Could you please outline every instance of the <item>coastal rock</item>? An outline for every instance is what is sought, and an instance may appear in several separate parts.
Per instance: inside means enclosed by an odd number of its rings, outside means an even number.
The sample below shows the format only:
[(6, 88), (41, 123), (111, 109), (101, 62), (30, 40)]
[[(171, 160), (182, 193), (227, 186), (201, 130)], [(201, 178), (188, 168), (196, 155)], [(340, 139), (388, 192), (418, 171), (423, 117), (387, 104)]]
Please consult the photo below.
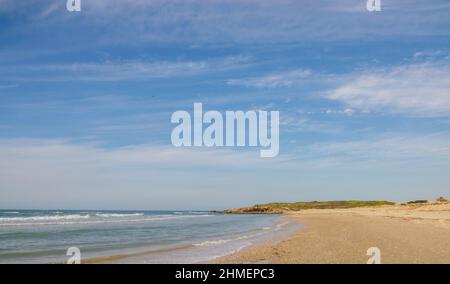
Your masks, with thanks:
[(260, 206), (256, 205), (254, 206), (241, 208), (225, 210), (224, 213), (229, 214), (283, 214), (284, 212), (283, 210), (266, 206)]

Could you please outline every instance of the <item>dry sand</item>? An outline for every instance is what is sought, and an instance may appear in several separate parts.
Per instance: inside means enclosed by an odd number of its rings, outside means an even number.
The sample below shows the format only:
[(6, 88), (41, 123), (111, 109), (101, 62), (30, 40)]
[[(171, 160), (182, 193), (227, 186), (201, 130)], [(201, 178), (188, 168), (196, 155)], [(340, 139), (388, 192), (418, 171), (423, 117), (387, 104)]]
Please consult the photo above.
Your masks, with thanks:
[(303, 229), (284, 240), (276, 240), (244, 249), (238, 253), (217, 259), (216, 263), (357, 263), (364, 264), (368, 261), (367, 250), (371, 247), (378, 247), (381, 251), (381, 263), (450, 263), (450, 203), (445, 204), (417, 205), (402, 205), (345, 209), (322, 209), (306, 210), (290, 214), (286, 218), (303, 224)]

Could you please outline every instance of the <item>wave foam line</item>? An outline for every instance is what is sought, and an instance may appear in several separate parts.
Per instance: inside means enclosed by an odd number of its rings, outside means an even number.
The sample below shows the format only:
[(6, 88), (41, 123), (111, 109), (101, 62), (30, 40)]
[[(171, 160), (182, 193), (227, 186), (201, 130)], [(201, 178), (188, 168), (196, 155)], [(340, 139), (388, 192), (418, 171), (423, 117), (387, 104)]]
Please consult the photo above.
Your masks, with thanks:
[(10, 217), (0, 218), (0, 222), (3, 221), (9, 222), (14, 221), (47, 221), (75, 219), (86, 219), (91, 217), (88, 215), (71, 214), (73, 215), (67, 215), (47, 216), (43, 216), (23, 217)]
[(188, 216), (186, 215), (184, 216), (159, 217), (153, 218), (127, 219), (117, 220), (109, 220), (87, 221), (83, 221), (79, 222), (75, 221), (71, 222), (51, 222), (29, 223), (0, 223), (0, 227), (5, 226), (26, 226), (59, 225), (71, 225), (88, 224), (92, 224), (115, 223), (132, 223), (150, 221), (159, 221), (175, 219), (190, 218), (205, 217), (209, 217), (213, 215), (196, 215)]

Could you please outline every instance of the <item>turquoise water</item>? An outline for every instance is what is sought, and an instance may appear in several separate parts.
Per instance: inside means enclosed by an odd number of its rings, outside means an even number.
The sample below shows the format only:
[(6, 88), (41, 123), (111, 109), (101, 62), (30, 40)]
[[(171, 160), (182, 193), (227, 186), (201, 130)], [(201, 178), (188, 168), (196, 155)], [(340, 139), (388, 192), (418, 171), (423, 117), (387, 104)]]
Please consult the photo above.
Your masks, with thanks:
[(130, 257), (120, 258), (115, 262), (144, 263), (192, 263), (206, 261), (234, 252), (265, 238), (288, 232), (293, 225), (279, 219), (278, 215), (233, 215), (215, 214), (203, 211), (132, 211), (56, 210), (0, 210), (0, 263), (41, 263), (64, 262), (68, 259), (66, 252), (69, 247), (80, 248), (82, 260), (86, 259), (119, 255), (126, 255)]

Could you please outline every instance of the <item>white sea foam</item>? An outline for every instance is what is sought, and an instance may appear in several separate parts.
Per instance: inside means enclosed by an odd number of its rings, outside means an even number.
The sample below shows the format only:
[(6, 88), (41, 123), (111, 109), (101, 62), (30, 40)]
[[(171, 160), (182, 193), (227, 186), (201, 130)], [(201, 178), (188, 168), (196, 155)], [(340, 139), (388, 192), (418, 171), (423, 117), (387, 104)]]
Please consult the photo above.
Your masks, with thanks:
[[(18, 218), (0, 218), (0, 226), (31, 226), (54, 225), (69, 225), (92, 224), (115, 223), (131, 223), (151, 221), (162, 221), (167, 220), (187, 218), (208, 217), (213, 215), (177, 215), (179, 216), (163, 215), (148, 218), (128, 219), (109, 219), (97, 220), (91, 219), (87, 221), (63, 221), (66, 219), (85, 219), (89, 218), (89, 215), (84, 216), (82, 215), (68, 215), (64, 216), (47, 216)], [(53, 222), (20, 222), (21, 221), (55, 221)], [(61, 219), (54, 218), (49, 220), (49, 217), (57, 217)], [(11, 223), (11, 221), (20, 221), (17, 223)], [(75, 216), (80, 216), (83, 218), (75, 218)], [(71, 216), (74, 216), (70, 218), (62, 218), (64, 217), (68, 217)], [(4, 223), (1, 221), (8, 221)], [(42, 219), (45, 217), (47, 219)]]
[(244, 235), (239, 236), (234, 238), (229, 239), (209, 240), (199, 243), (193, 245), (197, 247), (202, 247), (215, 246), (225, 244), (231, 242), (237, 241), (250, 240), (258, 238), (268, 234), (268, 233), (272, 232), (276, 232), (282, 229), (288, 225), (292, 223), (288, 222), (281, 222), (283, 223), (279, 223), (272, 227), (267, 226), (265, 227), (260, 228), (258, 232), (252, 234)]
[(113, 217), (125, 217), (140, 216), (144, 216), (144, 213), (130, 213), (126, 214), (108, 213), (97, 213), (96, 216), (108, 218), (109, 217), (115, 218)]
[(199, 247), (208, 246), (212, 246), (227, 243), (231, 241), (233, 241), (233, 239), (223, 239), (219, 240), (206, 241), (199, 243), (193, 245)]
[(53, 221), (62, 220), (83, 219), (87, 219), (91, 217), (88, 215), (70, 214), (72, 215), (50, 215), (42, 216), (22, 217), (7, 217), (1, 218), (0, 216), (0, 222), (5, 222), (24, 221)]
[(249, 235), (244, 235), (229, 239), (210, 240), (195, 244), (193, 245), (198, 247), (211, 246), (219, 245), (227, 243), (234, 241), (237, 241), (249, 239), (255, 237), (259, 235), (260, 234), (253, 234)]

